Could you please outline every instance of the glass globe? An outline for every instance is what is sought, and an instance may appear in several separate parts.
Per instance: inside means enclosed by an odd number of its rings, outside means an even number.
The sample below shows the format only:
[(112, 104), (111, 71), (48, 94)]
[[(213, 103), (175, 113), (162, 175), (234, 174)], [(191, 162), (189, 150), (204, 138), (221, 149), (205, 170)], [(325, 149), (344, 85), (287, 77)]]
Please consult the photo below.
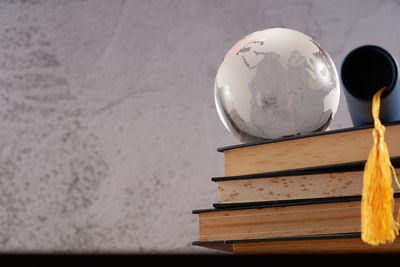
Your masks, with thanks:
[(215, 102), (218, 113), (225, 127), (243, 143), (254, 142), (321, 131), (325, 130), (333, 119), (338, 107), (340, 95), (340, 83), (336, 68), (332, 60), (325, 50), (309, 36), (294, 30), (283, 28), (271, 28), (250, 34), (235, 44), (227, 53), (217, 72), (214, 91)]

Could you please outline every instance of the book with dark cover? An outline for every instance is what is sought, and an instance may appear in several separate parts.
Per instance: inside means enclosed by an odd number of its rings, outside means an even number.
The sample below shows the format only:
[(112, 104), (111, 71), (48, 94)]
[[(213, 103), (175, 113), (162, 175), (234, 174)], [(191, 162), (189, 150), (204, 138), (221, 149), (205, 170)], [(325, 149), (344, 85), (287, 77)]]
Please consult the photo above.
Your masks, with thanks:
[[(357, 195), (362, 195), (363, 177), (365, 161), (353, 162), (304, 168), (278, 171), (256, 174), (233, 176), (213, 177), (211, 180), (217, 184), (218, 198), (218, 203), (214, 204), (214, 207), (222, 208), (237, 205), (248, 205), (257, 202), (280, 201), (291, 201), (299, 199), (338, 197)], [(397, 176), (400, 176), (400, 157), (392, 157), (391, 161), (396, 170)], [(396, 193), (400, 191), (393, 178), (393, 187)]]
[(367, 244), (362, 241), (360, 232), (347, 232), (349, 233), (323, 234), (291, 236), (267, 238), (249, 239), (236, 239), (216, 241), (196, 241), (192, 242), (193, 245), (230, 252), (237, 254), (327, 254), (332, 253), (336, 254), (357, 253), (400, 253), (400, 240), (396, 239), (392, 244), (373, 246)]
[[(199, 223), (199, 234), (198, 241), (218, 241), (230, 239), (243, 239), (270, 238), (290, 236), (297, 236), (321, 234), (336, 234), (346, 232), (361, 232), (361, 220), (360, 216), (361, 208), (361, 196), (349, 196), (347, 197), (325, 198), (269, 202), (262, 205), (257, 204), (246, 206), (239, 206), (222, 209), (211, 209), (193, 210), (193, 213), (198, 215)], [(398, 210), (400, 203), (400, 193), (395, 193), (395, 210)]]
[[(219, 148), (218, 151), (223, 152), (225, 164), (224, 169), (224, 176), (231, 176), (246, 175), (294, 169), (308, 168), (311, 167), (365, 161), (373, 144), (372, 130), (372, 126), (363, 126), (323, 132), (284, 138), (262, 142)], [(385, 123), (386, 129), (385, 138), (391, 158), (400, 156), (400, 122)]]

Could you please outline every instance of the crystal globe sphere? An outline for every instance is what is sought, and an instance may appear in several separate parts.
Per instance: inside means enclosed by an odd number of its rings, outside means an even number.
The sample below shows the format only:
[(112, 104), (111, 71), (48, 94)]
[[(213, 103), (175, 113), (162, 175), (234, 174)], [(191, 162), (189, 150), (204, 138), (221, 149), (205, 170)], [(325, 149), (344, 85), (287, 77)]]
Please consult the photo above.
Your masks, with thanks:
[(326, 129), (334, 117), (338, 107), (340, 95), (340, 83), (336, 68), (331, 58), (323, 48), (309, 36), (295, 30), (284, 28), (271, 28), (250, 34), (235, 44), (225, 55), (216, 75), (214, 91), (215, 102), (218, 113), (225, 127), (243, 143), (255, 142), (322, 131)]

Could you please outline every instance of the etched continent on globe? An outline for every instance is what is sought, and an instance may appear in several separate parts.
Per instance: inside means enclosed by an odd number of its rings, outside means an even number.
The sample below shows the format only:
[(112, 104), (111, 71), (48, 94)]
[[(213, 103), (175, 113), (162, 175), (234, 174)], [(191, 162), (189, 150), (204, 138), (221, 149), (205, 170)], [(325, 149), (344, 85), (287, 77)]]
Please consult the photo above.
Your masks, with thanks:
[(338, 76), (335, 66), (330, 57), (321, 46), (305, 34), (290, 29), (280, 28), (273, 28), (250, 34), (240, 41), (226, 54), (217, 74), (215, 82), (215, 100), (218, 113), (226, 128), (243, 142), (252, 142), (310, 133), (325, 130), (333, 118), (338, 108), (340, 93), (340, 85)]

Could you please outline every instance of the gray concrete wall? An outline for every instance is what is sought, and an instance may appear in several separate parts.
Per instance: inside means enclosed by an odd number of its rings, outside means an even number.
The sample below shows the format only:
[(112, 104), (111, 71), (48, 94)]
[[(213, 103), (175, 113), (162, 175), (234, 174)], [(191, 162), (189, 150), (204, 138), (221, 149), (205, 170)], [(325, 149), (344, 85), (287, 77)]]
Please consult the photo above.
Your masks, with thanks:
[[(197, 219), (190, 210), (210, 207), (217, 197), (216, 185), (209, 180), (213, 176), (223, 175), (223, 156), (215, 151), (217, 147), (236, 144), (237, 140), (227, 132), (218, 118), (213, 101), (213, 86), (215, 75), (224, 54), (237, 41), (249, 33), (269, 27), (289, 27), (310, 35), (326, 49), (339, 69), (344, 56), (352, 49), (360, 45), (371, 43), (383, 46), (400, 59), (399, 1), (357, 1), (353, 0), (327, 1), (297, 1), (163, 0), (124, 1), (78, 0), (2, 0), (0, 4), (0, 251), (148, 252), (210, 252), (190, 245), (197, 237)], [(343, 96), (337, 115), (330, 128), (335, 129), (351, 126)]]

